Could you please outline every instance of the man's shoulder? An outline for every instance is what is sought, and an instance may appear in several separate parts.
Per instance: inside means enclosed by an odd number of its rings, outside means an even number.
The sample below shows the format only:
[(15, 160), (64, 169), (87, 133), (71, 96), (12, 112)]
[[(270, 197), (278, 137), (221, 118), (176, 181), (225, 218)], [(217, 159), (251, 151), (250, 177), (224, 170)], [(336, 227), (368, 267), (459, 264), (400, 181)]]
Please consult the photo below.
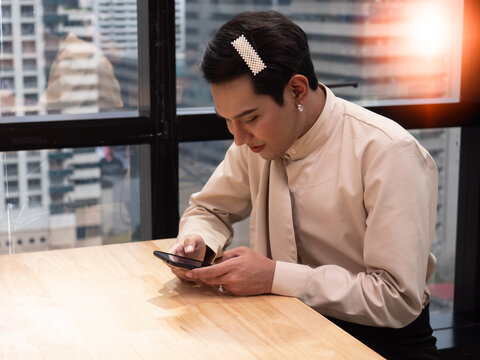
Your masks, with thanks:
[(343, 116), (345, 123), (345, 129), (349, 129), (350, 133), (359, 136), (354, 136), (359, 140), (377, 141), (383, 144), (398, 140), (407, 141), (415, 141), (413, 136), (404, 128), (396, 122), (361, 106), (344, 100), (343, 103)]

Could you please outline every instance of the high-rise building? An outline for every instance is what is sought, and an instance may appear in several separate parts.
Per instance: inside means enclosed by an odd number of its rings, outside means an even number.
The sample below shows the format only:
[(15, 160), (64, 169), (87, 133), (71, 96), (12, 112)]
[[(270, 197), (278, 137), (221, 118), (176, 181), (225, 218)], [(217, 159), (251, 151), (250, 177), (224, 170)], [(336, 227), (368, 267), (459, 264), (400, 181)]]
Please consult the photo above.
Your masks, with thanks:
[(1, 116), (18, 116), (38, 114), (40, 110), (38, 102), (47, 80), (43, 71), (45, 65), (44, 60), (44, 49), (42, 36), (43, 32), (43, 10), (36, 6), (38, 2), (34, 0), (17, 1), (13, 0), (6, 0), (1, 2), (1, 20), (2, 26), (1, 30), (0, 51), (1, 55), (0, 66), (1, 75), (0, 102), (0, 108)]
[(138, 42), (137, 19), (137, 0), (99, 0), (92, 3), (95, 16), (95, 27), (97, 36), (94, 39), (94, 44), (106, 57), (113, 66), (115, 79), (120, 85), (122, 103), (123, 109), (138, 109)]
[[(1, 116), (17, 116), (53, 113), (74, 113), (97, 112), (122, 106), (118, 82), (113, 81), (113, 69), (104, 55), (93, 45), (95, 34), (93, 24), (95, 19), (90, 0), (53, 0), (45, 1), (29, 0), (15, 1), (2, 1), (1, 74)], [(94, 148), (29, 151), (22, 151), (2, 154), (2, 162), (0, 198), (0, 253), (71, 247), (84, 245), (101, 244), (101, 197), (99, 156)]]

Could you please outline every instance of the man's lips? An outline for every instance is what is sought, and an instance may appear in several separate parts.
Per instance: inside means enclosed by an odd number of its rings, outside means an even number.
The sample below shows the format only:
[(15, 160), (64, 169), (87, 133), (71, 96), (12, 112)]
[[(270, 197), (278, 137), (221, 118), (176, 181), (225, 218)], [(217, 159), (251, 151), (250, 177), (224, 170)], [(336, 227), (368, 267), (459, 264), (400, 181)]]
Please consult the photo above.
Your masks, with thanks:
[(261, 145), (257, 146), (249, 146), (249, 147), (253, 152), (257, 153), (261, 151), (264, 147), (266, 145)]

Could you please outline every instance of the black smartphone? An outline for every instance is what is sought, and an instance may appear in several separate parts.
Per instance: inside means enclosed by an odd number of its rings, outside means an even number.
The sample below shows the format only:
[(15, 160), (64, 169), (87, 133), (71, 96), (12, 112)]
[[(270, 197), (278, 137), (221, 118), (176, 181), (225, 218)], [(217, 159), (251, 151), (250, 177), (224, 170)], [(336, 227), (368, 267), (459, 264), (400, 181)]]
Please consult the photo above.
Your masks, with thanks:
[(173, 254), (156, 250), (152, 253), (165, 262), (173, 266), (188, 269), (190, 270), (201, 267), (209, 266), (212, 264), (205, 262)]

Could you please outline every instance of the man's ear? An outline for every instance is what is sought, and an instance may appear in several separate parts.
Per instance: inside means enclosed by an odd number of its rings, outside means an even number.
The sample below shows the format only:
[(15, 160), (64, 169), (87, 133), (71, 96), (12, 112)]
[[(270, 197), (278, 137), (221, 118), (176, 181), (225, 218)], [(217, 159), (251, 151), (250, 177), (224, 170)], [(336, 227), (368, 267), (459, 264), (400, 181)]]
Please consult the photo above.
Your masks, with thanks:
[(305, 101), (310, 89), (309, 86), (308, 80), (305, 76), (298, 74), (294, 74), (290, 79), (288, 83), (289, 88), (292, 92), (295, 100), (298, 103), (303, 104)]

